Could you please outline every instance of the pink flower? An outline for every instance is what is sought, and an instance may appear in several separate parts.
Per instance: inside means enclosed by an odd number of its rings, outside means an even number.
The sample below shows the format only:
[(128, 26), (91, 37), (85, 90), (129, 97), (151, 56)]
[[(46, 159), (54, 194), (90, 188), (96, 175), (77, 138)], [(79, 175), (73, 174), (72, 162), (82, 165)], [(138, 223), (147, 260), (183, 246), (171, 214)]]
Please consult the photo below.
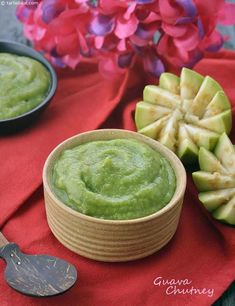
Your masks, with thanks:
[(168, 66), (179, 66), (177, 67), (187, 66), (192, 67), (198, 60), (202, 58), (205, 51), (217, 51), (223, 44), (223, 38), (219, 32), (215, 28), (218, 21), (217, 17), (223, 5), (224, 1), (218, 0), (214, 1), (194, 0), (178, 0), (174, 2), (167, 0), (159, 0), (159, 10), (162, 20), (162, 26), (163, 33), (156, 48), (158, 52), (162, 57)]
[[(145, 48), (148, 48), (153, 42), (154, 33), (159, 29), (160, 25), (159, 15), (153, 11), (153, 4), (157, 9), (156, 1), (152, 0), (126, 1), (117, 0), (113, 1), (101, 0), (97, 7), (97, 11), (90, 25), (89, 32), (95, 36), (95, 47), (99, 52), (99, 54), (102, 59), (102, 66), (106, 66), (111, 67), (111, 63), (118, 66), (116, 70), (120, 71), (120, 68), (131, 67), (134, 52), (146, 58), (146, 62), (152, 60), (153, 56), (150, 57), (149, 52), (146, 52)], [(163, 70), (148, 69), (149, 72), (158, 74)], [(149, 68), (151, 65), (145, 65), (143, 61), (144, 66)], [(113, 56), (113, 52), (116, 53), (117, 56)], [(157, 60), (161, 63), (161, 59)], [(109, 62), (109, 66), (105, 64)], [(160, 67), (163, 67), (162, 62)], [(154, 55), (157, 58), (157, 54)]]
[[(89, 54), (89, 40), (84, 39), (87, 33), (88, 21), (89, 23), (91, 13), (88, 6), (85, 1), (48, 0), (40, 3), (35, 11), (30, 14), (34, 14), (24, 22), (28, 25), (25, 28), (25, 33), (27, 37), (33, 41), (36, 48), (48, 52), (53, 62), (63, 66), (66, 64), (73, 68), (78, 64), (83, 55)], [(18, 7), (18, 16), (22, 9), (22, 5)]]
[(145, 70), (154, 76), (158, 76), (165, 69), (179, 69), (183, 66), (192, 67), (208, 51), (216, 51), (223, 45), (224, 39), (220, 33), (216, 30), (216, 26), (219, 22), (225, 25), (234, 24), (235, 6), (222, 0), (207, 1), (202, 0), (68, 0), (40, 0), (37, 5), (31, 6), (27, 3), (21, 3), (17, 9), (17, 16), (24, 24), (24, 32), (38, 50), (43, 50), (45, 54), (54, 64), (62, 67), (67, 66), (75, 68), (80, 61), (86, 58), (96, 58), (99, 62), (99, 70), (108, 77), (122, 73), (133, 66), (136, 56), (140, 58)]

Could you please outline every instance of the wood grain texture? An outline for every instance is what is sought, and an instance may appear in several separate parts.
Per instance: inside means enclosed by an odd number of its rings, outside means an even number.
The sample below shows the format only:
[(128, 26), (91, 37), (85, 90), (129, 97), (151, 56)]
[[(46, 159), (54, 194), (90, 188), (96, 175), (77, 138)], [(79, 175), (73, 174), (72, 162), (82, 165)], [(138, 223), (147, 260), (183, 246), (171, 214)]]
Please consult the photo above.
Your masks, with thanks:
[(13, 243), (10, 243), (0, 248), (0, 258), (3, 258), (7, 264), (4, 275), (7, 282), (12, 288), (24, 294), (32, 296), (52, 296), (60, 294), (71, 288), (74, 284), (77, 278), (77, 273), (75, 267), (67, 262), (56, 257), (45, 255), (27, 255), (22, 253), (17, 245)]
[[(186, 184), (186, 176), (184, 168), (181, 162), (173, 153), (157, 142), (151, 139), (137, 133), (123, 130), (98, 130), (81, 134), (71, 138), (58, 146), (49, 156), (45, 164), (43, 174), (44, 190), (46, 210), (48, 223), (53, 233), (61, 243), (71, 250), (79, 254), (92, 259), (108, 262), (117, 262), (133, 260), (145, 257), (152, 254), (160, 249), (170, 241), (174, 234), (177, 228), (181, 210)], [(155, 150), (159, 152), (169, 160), (175, 172), (177, 179), (177, 185), (175, 193), (171, 201), (163, 208), (159, 211), (149, 216), (137, 219), (129, 220), (106, 220), (90, 217), (73, 210), (61, 202), (54, 194), (51, 179), (52, 170), (55, 161), (63, 150), (73, 147), (86, 142), (97, 140), (103, 140), (116, 139), (119, 138), (128, 138), (138, 140), (147, 144)]]

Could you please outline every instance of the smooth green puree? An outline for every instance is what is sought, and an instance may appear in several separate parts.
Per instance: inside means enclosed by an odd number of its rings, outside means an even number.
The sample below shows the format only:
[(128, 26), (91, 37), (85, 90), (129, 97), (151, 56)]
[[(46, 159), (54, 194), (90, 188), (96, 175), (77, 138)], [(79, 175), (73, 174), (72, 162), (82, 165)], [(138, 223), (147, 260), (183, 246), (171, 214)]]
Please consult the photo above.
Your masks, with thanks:
[(67, 205), (75, 210), (87, 215), (105, 219), (114, 219), (118, 220), (139, 218), (153, 213), (159, 210), (167, 204), (171, 199), (174, 193), (176, 186), (176, 180), (174, 172), (169, 162), (160, 154), (147, 145), (130, 139), (116, 139), (114, 140), (99, 141), (89, 142), (63, 151), (55, 163), (52, 174), (53, 189), (57, 196)]
[(0, 53), (0, 120), (13, 118), (25, 113), (34, 108), (43, 101), (47, 94), (50, 86), (50, 75), (46, 68), (39, 62), (31, 58), (7, 53)]

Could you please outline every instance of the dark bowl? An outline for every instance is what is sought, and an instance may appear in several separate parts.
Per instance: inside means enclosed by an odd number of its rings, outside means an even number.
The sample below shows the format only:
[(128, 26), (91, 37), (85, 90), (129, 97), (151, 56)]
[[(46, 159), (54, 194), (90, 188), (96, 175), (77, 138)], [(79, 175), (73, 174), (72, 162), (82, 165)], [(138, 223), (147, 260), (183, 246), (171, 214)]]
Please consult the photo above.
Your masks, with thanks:
[(51, 78), (51, 84), (49, 89), (48, 94), (42, 102), (34, 108), (27, 112), (20, 115), (16, 117), (11, 118), (2, 120), (0, 120), (0, 134), (6, 134), (18, 131), (26, 127), (35, 121), (39, 115), (48, 105), (55, 93), (57, 86), (57, 77), (55, 71), (52, 67), (50, 63), (39, 53), (33, 49), (25, 45), (18, 43), (10, 41), (4, 41), (0, 40), (0, 53), (5, 52), (30, 57), (42, 63), (46, 67), (50, 74)]

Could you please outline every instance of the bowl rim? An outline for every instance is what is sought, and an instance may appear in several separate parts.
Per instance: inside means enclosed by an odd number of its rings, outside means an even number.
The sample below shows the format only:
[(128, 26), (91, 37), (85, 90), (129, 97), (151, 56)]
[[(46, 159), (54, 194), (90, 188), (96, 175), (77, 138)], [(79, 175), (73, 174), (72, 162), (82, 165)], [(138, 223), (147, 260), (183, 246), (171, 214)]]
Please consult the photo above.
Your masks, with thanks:
[[(18, 116), (4, 119), (0, 119), (0, 124), (14, 121), (30, 115), (40, 109), (44, 106), (51, 100), (55, 93), (57, 86), (58, 81), (56, 73), (54, 69), (47, 59), (39, 52), (32, 48), (28, 46), (21, 43), (9, 40), (0, 39), (0, 45), (3, 43), (14, 46), (18, 47), (22, 51), (20, 52), (24, 53), (24, 51), (29, 51), (30, 55), (26, 52), (25, 55), (19, 55), (21, 56), (25, 56), (30, 57), (35, 60), (39, 62), (48, 70), (50, 74), (51, 84), (47, 94), (43, 100), (37, 106), (30, 110)], [(6, 50), (5, 52), (0, 52), (1, 53), (7, 53), (7, 52), (18, 55), (19, 54), (9, 51)]]
[[(150, 138), (139, 133), (128, 130), (120, 129), (98, 129), (77, 134), (63, 141), (54, 148), (48, 156), (44, 164), (42, 176), (43, 180), (44, 192), (44, 203), (45, 201), (45, 190), (49, 196), (57, 205), (68, 213), (83, 220), (88, 221), (99, 224), (109, 224), (113, 225), (124, 224), (132, 224), (149, 221), (164, 214), (178, 204), (185, 192), (186, 186), (186, 171), (182, 163), (178, 157), (169, 149), (163, 145), (159, 142)], [(92, 134), (100, 136), (104, 133), (108, 133), (112, 135), (121, 133), (130, 137), (116, 137), (116, 139), (123, 139), (130, 138), (138, 140), (148, 144), (155, 149), (166, 158), (170, 163), (175, 173), (176, 177), (176, 187), (175, 192), (169, 203), (165, 205), (162, 209), (152, 214), (143, 217), (132, 219), (118, 220), (108, 219), (104, 219), (96, 217), (86, 215), (75, 210), (71, 208), (62, 202), (54, 193), (51, 189), (49, 182), (48, 168), (53, 164), (54, 155), (60, 153), (63, 149), (65, 145), (67, 145), (75, 139), (79, 139), (84, 138)], [(71, 148), (75, 146), (73, 145)], [(86, 141), (82, 142), (85, 143)]]

